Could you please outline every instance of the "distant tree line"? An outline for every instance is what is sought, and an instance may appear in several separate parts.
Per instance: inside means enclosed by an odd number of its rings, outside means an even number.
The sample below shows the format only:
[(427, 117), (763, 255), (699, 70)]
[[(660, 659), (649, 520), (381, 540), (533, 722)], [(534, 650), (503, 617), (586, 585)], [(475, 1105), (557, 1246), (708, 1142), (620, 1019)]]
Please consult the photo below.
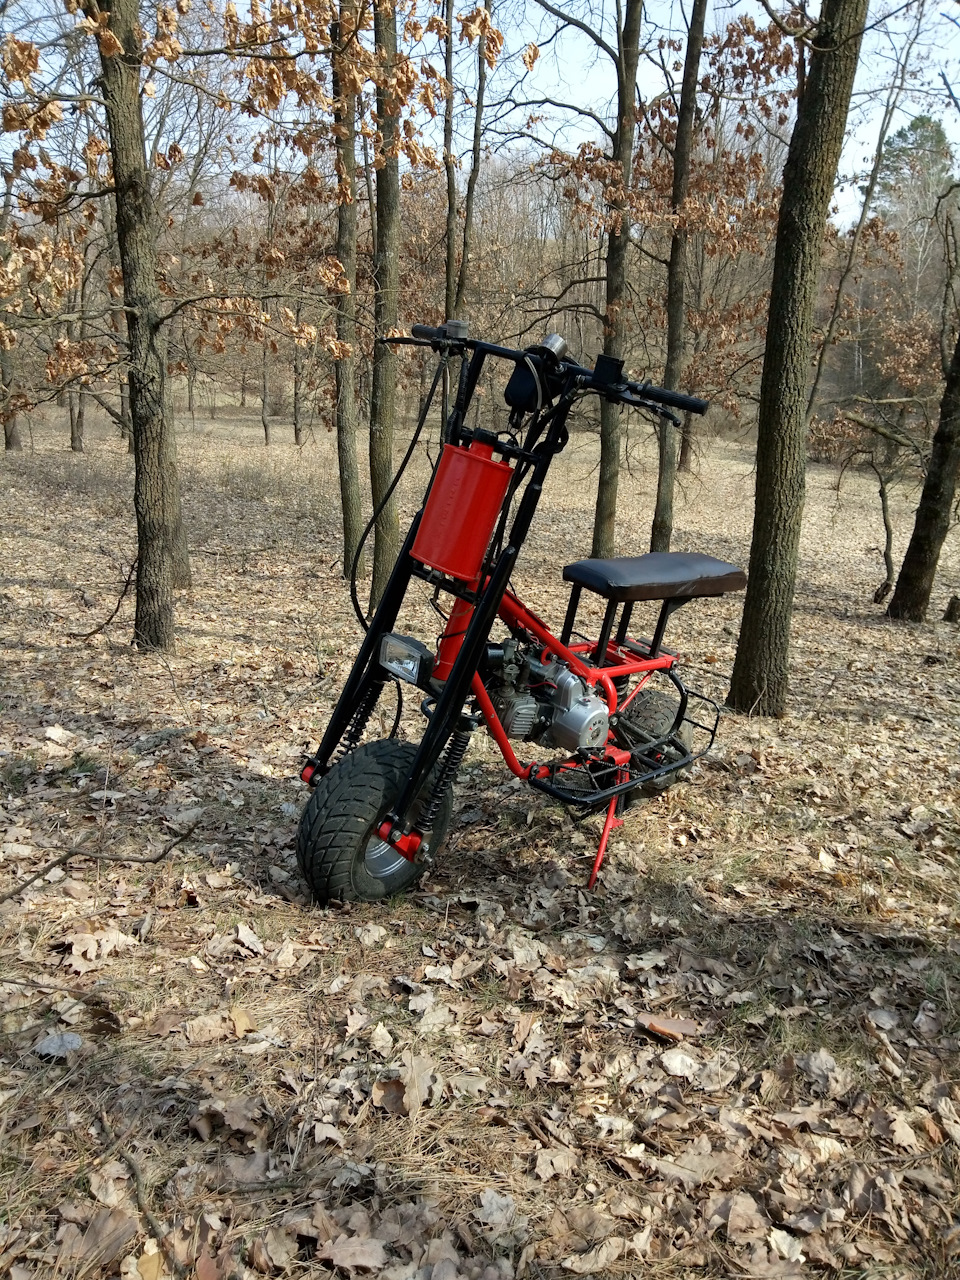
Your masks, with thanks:
[[(877, 591), (895, 618), (922, 620), (956, 502), (960, 384), (956, 165), (937, 111), (953, 110), (948, 84), (936, 111), (912, 111), (919, 51), (938, 18), (920, 2), (886, 32), (895, 63), (880, 90), (874, 158), (859, 187), (859, 219), (848, 228), (830, 214), (866, 16), (866, 0), (826, 0), (815, 24), (793, 9), (710, 28), (706, 0), (691, 0), (684, 33), (664, 29), (658, 6), (538, 3), (518, 10), (367, 2), (204, 6), (92, 0), (14, 0), (2, 10), (3, 207), (0, 216), (0, 407), (7, 451), (21, 449), (23, 414), (49, 401), (64, 407), (71, 448), (82, 452), (87, 411), (107, 413), (134, 455), (138, 550), (135, 640), (144, 647), (173, 647), (175, 591), (189, 582), (189, 534), (181, 517), (172, 392), (187, 415), (225, 400), (258, 409), (265, 447), (281, 428), (306, 448), (314, 429), (337, 431), (345, 572), (350, 572), (364, 521), (362, 469), (379, 506), (394, 472), (394, 430), (420, 393), (420, 369), (374, 341), (374, 335), (456, 314), (482, 335), (518, 344), (558, 328), (585, 357), (605, 352), (664, 385), (712, 398), (718, 418), (756, 425), (758, 484), (750, 585), (730, 700), (741, 709), (781, 715), (787, 700), (790, 622), (808, 455), (874, 472), (887, 529), (885, 576)], [(599, 412), (601, 462), (592, 554), (617, 553), (616, 495), (624, 443), (620, 416), (607, 404)], [(698, 447), (691, 421), (659, 429), (659, 482), (649, 544), (670, 548), (676, 472), (694, 466)], [(917, 527), (898, 577), (888, 511), (891, 485), (921, 479)], [(378, 599), (399, 543), (393, 500), (384, 502), (372, 549), (371, 601)], [(569, 60), (586, 46), (608, 75), (609, 103), (599, 107), (569, 86)]]

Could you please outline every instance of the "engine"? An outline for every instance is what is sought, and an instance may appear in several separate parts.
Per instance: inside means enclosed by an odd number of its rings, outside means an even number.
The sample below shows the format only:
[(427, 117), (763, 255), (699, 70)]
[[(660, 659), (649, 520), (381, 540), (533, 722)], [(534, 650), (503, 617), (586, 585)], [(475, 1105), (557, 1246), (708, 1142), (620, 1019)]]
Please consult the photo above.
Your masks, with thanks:
[(564, 663), (557, 661), (545, 664), (539, 661), (539, 649), (511, 639), (500, 645), (492, 645), (488, 650), (486, 675), (492, 703), (508, 737), (546, 743), (571, 751), (596, 749), (606, 742), (609, 727), (608, 704)]

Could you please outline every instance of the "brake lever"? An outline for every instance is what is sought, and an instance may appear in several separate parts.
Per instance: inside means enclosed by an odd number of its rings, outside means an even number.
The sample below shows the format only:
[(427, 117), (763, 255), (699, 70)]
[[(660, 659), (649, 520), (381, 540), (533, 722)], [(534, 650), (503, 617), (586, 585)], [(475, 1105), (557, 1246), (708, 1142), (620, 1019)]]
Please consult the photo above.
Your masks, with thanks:
[(452, 342), (435, 345), (435, 340), (422, 339), (401, 335), (396, 336), (379, 336), (375, 337), (375, 343), (385, 345), (407, 345), (425, 347), (430, 347), (438, 351), (440, 345), (447, 347), (454, 346)]
[(639, 408), (653, 413), (659, 417), (668, 421), (677, 428), (681, 428), (682, 424), (681, 420), (665, 406), (633, 395), (628, 389), (618, 395), (619, 402), (633, 408)]
[(682, 427), (681, 419), (675, 415), (669, 410), (662, 406), (652, 405), (646, 402), (643, 407), (651, 408), (662, 418), (667, 420), (678, 429)]

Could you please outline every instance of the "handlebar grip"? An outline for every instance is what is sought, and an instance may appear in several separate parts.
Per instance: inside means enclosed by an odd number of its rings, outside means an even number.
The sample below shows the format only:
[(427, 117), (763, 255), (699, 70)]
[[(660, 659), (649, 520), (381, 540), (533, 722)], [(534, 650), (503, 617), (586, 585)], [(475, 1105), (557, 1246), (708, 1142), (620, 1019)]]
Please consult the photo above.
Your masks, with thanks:
[(649, 383), (631, 384), (631, 390), (644, 399), (686, 412), (702, 415), (706, 413), (709, 407), (709, 401), (661, 388)]
[(411, 328), (411, 334), (415, 338), (426, 341), (434, 341), (447, 340), (448, 336), (442, 328), (429, 326), (421, 324), (414, 324)]

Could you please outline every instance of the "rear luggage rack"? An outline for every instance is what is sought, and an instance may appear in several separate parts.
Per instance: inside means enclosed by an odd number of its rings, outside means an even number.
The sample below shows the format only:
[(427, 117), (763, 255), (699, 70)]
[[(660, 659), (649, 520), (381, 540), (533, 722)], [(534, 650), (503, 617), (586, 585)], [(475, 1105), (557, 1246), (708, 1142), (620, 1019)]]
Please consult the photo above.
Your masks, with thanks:
[[(719, 706), (712, 699), (696, 691), (686, 690), (686, 706), (666, 735), (644, 741), (621, 741), (623, 761), (617, 761), (599, 753), (582, 753), (551, 763), (540, 778), (533, 769), (528, 778), (530, 785), (559, 800), (587, 812), (602, 808), (613, 799), (669, 775), (683, 770), (704, 756), (713, 746), (720, 718)], [(683, 744), (678, 735), (683, 724), (690, 726), (692, 741), (690, 750)], [(627, 740), (630, 736), (628, 722), (621, 722), (620, 737)], [(632, 736), (641, 737), (636, 730)]]

